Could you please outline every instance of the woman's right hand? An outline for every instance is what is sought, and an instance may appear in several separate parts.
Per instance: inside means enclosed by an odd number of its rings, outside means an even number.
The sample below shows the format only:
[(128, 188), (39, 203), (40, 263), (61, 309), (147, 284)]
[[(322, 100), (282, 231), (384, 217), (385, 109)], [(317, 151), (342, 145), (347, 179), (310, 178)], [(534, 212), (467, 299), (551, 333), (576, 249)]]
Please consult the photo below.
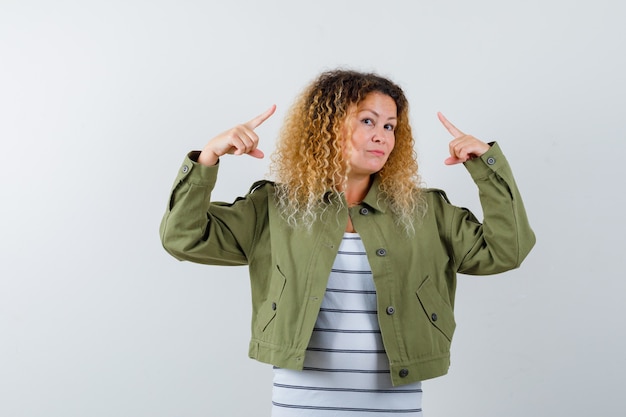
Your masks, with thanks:
[(258, 147), (259, 138), (254, 130), (274, 114), (277, 105), (272, 105), (268, 110), (245, 123), (234, 127), (220, 134), (209, 141), (202, 150), (198, 158), (198, 163), (208, 166), (215, 165), (220, 157), (226, 154), (242, 155), (247, 154), (256, 158), (263, 158), (264, 154)]

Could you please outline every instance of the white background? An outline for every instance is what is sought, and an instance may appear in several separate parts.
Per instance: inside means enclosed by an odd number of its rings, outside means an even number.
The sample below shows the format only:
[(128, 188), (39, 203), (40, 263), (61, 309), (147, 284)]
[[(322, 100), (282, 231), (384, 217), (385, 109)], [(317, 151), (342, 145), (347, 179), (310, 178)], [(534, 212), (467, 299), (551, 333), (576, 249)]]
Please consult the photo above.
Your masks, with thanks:
[[(272, 368), (247, 359), (250, 314), (247, 270), (179, 263), (162, 250), (157, 231), (178, 166), (188, 150), (200, 148), (214, 135), (277, 104), (278, 113), (258, 130), (265, 153), (270, 153), (284, 114), (296, 95), (318, 72), (338, 67), (377, 71), (402, 85), (408, 97), (425, 185), (445, 188), (454, 203), (480, 212), (475, 188), (463, 168), (443, 166), (450, 137), (435, 118), (440, 109), (461, 129), (487, 141), (498, 140), (512, 165), (539, 241), (522, 268), (496, 277), (460, 277), (456, 307), (458, 323), (449, 375), (424, 383), (426, 417), (623, 416), (623, 378), (626, 368), (624, 248), (623, 208), (626, 98), (625, 5), (620, 0), (542, 1), (433, 0), (197, 1), (124, 0), (90, 1), (0, 0), (0, 415), (4, 417), (192, 416), (269, 416)], [(268, 159), (224, 157), (216, 197), (226, 201), (246, 192), (249, 185), (266, 174)]]

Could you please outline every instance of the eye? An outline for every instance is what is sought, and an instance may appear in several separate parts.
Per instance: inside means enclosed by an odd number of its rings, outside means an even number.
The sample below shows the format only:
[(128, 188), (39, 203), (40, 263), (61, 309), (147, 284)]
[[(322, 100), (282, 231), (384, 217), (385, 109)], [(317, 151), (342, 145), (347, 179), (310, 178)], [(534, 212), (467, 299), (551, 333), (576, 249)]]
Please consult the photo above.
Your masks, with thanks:
[(384, 126), (386, 130), (391, 131), (395, 131), (395, 126), (391, 124), (387, 124)]
[(373, 123), (372, 119), (368, 118), (364, 118), (363, 120), (362, 118), (362, 123), (369, 126), (373, 125)]

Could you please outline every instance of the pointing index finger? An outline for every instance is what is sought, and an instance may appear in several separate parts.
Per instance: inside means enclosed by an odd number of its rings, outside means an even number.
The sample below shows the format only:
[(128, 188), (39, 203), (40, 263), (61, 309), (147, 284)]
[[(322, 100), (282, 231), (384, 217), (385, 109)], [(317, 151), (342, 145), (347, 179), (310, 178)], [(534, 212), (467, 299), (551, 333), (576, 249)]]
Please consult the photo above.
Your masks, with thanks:
[(437, 115), (440, 121), (444, 126), (450, 133), (454, 138), (459, 138), (457, 137), (465, 136), (465, 134), (457, 128), (440, 112), (438, 112)]
[(276, 105), (274, 104), (267, 110), (261, 114), (255, 117), (249, 121), (244, 124), (247, 127), (251, 129), (255, 129), (268, 119), (270, 117), (273, 115), (276, 109)]

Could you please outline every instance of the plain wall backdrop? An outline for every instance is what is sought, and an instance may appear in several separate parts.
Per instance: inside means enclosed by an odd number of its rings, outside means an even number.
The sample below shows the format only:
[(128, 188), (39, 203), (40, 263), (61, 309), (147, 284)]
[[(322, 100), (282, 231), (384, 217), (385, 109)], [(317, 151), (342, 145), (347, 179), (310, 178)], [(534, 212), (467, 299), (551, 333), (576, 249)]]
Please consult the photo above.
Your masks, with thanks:
[[(623, 378), (626, 368), (624, 249), (623, 199), (626, 96), (624, 44), (626, 7), (620, 0), (532, 0), (523, 2), (448, 0), (187, 1), (145, 0), (74, 1), (0, 0), (0, 415), (4, 417), (127, 417), (270, 416), (271, 367), (247, 359), (251, 299), (246, 268), (211, 267), (177, 262), (162, 249), (157, 231), (177, 169), (187, 151), (200, 148), (214, 135), (256, 115), (275, 102), (279, 111), (258, 130), (262, 149), (270, 154), (285, 112), (301, 89), (322, 70), (340, 67), (379, 72), (401, 84), (409, 99), (424, 184), (445, 189), (452, 201), (481, 215), (476, 189), (462, 166), (444, 166), (449, 135), (435, 117), (440, 110), (459, 128), (486, 141), (498, 140), (513, 168), (539, 242), (521, 269), (491, 277), (459, 277), (456, 311), (458, 324), (449, 375), (423, 383), (426, 417), (623, 416)], [(224, 157), (215, 198), (230, 201), (268, 172), (268, 159)]]

